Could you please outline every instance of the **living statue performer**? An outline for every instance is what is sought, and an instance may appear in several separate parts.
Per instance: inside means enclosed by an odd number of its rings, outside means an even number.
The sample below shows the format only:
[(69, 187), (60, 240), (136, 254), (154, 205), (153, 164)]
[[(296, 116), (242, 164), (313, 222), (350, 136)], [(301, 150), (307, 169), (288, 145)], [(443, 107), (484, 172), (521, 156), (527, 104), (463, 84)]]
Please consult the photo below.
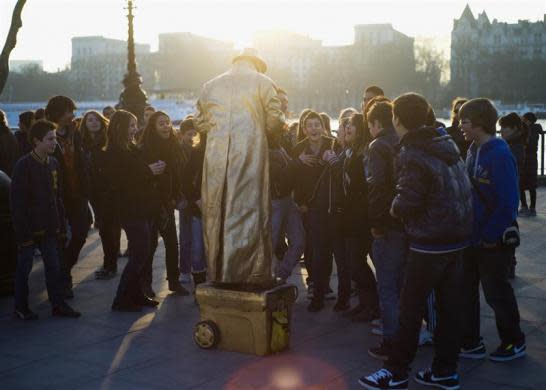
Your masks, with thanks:
[(217, 284), (245, 286), (255, 288), (265, 288), (274, 285), (272, 271), (272, 250), (270, 212), (271, 203), (269, 185), (268, 150), (268, 136), (275, 134), (283, 127), (284, 118), (274, 82), (264, 74), (267, 68), (266, 63), (251, 50), (247, 49), (234, 58), (231, 69), (206, 83), (197, 104), (196, 124), (198, 129), (206, 138), (202, 185), (202, 205), (204, 241), (208, 265), (209, 280)]

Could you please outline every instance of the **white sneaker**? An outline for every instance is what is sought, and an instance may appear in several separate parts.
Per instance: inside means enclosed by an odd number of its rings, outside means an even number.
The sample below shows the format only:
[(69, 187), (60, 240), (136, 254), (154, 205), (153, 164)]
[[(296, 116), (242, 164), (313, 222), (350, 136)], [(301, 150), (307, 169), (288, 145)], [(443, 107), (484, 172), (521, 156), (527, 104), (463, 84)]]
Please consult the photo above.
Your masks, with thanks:
[(188, 284), (192, 282), (191, 274), (187, 273), (182, 273), (180, 276), (180, 283), (184, 284)]
[(422, 328), (424, 329), (421, 329), (419, 337), (419, 346), (429, 345), (433, 345), (433, 336), (426, 328)]
[(382, 327), (383, 325), (383, 323), (381, 319), (377, 318), (371, 321), (371, 325), (375, 327)]
[(383, 336), (384, 334), (382, 325), (378, 327), (374, 327), (371, 329), (371, 333), (378, 336)]

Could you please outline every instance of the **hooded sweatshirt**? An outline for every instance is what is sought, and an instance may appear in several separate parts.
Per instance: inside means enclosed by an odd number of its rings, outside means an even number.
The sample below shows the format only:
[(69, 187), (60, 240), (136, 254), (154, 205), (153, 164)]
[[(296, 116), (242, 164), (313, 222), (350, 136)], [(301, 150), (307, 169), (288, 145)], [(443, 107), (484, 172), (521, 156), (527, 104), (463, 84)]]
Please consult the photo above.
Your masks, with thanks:
[(472, 143), (466, 161), (468, 173), (472, 180), (474, 186), (473, 191), (474, 223), (472, 239), (472, 244), (477, 246), (480, 242), (493, 243), (499, 243), (503, 233), (516, 219), (519, 200), (519, 192), (517, 170), (517, 165), (508, 145), (505, 141), (499, 138), (493, 138), (481, 146)]
[(392, 207), (396, 215), (402, 219), (410, 241), (410, 249), (417, 252), (428, 253), (447, 253), (463, 249), (469, 245), (472, 228), (472, 194), (471, 185), (457, 147), (452, 138), (444, 131), (428, 127), (423, 127), (408, 132), (400, 141), (400, 150), (397, 160), (397, 168), (398, 176), (395, 196)]

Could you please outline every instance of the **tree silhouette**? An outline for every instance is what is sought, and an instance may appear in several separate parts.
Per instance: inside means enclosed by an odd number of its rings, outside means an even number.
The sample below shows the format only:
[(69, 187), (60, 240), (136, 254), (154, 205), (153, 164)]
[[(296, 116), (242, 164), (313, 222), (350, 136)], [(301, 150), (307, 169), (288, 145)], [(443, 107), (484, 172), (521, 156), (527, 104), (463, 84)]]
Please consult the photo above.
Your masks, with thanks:
[(9, 73), (9, 58), (12, 51), (15, 47), (17, 42), (17, 34), (19, 30), (22, 26), (22, 21), (21, 14), (27, 0), (18, 0), (14, 8), (12, 16), (10, 28), (8, 32), (4, 46), (2, 51), (0, 55), (0, 93), (1, 93), (6, 83)]

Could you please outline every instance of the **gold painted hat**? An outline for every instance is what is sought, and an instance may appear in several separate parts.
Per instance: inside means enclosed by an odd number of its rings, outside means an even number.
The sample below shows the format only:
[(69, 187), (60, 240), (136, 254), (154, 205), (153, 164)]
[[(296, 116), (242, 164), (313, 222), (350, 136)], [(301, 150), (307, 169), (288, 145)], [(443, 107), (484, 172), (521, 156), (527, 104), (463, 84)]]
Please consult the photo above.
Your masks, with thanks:
[(234, 63), (240, 60), (248, 60), (254, 64), (259, 72), (264, 74), (267, 70), (267, 65), (265, 61), (257, 55), (257, 50), (253, 48), (244, 48), (240, 54), (233, 58), (232, 63)]

